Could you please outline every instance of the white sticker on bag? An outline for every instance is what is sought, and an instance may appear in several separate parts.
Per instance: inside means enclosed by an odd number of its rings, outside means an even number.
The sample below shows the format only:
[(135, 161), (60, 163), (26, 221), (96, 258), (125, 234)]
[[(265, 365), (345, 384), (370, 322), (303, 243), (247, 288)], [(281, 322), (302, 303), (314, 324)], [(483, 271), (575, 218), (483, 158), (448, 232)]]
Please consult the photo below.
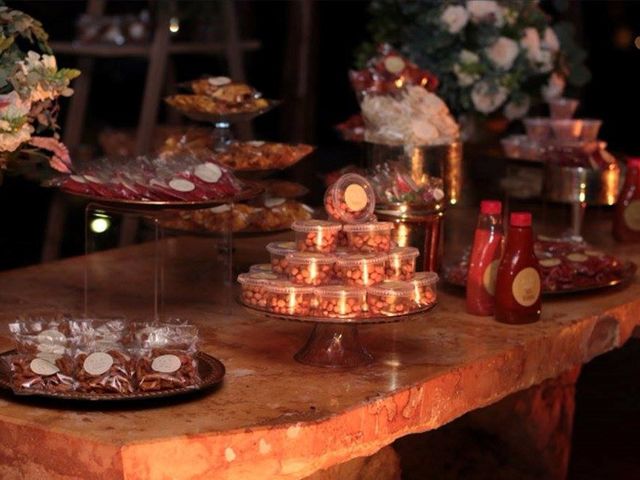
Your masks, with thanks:
[(222, 174), (221, 168), (212, 163), (208, 162), (207, 163), (199, 165), (195, 168), (194, 173), (196, 177), (205, 182), (210, 183), (216, 183), (221, 178)]
[(195, 185), (191, 182), (185, 179), (179, 178), (174, 178), (169, 182), (169, 186), (173, 189), (180, 192), (189, 192), (195, 190)]
[(96, 352), (87, 356), (83, 363), (83, 369), (89, 374), (93, 376), (101, 375), (109, 370), (113, 364), (113, 358), (109, 354), (102, 352)]
[(50, 329), (49, 330), (45, 330), (41, 332), (37, 335), (38, 342), (42, 344), (56, 344), (60, 345), (65, 343), (67, 339), (65, 335), (61, 332), (56, 330)]
[(172, 373), (178, 370), (181, 365), (181, 361), (179, 357), (175, 355), (171, 354), (166, 354), (155, 358), (152, 362), (151, 369), (157, 372), (164, 373)]
[(283, 198), (269, 198), (264, 201), (264, 203), (265, 207), (270, 208), (272, 208), (281, 205), (285, 203), (285, 199)]
[(59, 368), (54, 364), (42, 358), (34, 358), (30, 363), (30, 369), (38, 375), (47, 376), (53, 375), (59, 372)]

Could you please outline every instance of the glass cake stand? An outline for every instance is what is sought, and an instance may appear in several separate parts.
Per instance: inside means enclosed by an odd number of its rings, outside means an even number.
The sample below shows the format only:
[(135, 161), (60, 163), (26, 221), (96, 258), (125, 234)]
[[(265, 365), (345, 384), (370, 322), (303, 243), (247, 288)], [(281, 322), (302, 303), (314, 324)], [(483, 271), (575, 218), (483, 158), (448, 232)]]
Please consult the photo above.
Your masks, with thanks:
[[(89, 255), (96, 252), (95, 235), (92, 224), (96, 217), (110, 223), (113, 217), (121, 217), (120, 244), (132, 243), (126, 239), (129, 235), (134, 238), (140, 219), (152, 228), (154, 245), (153, 268), (153, 319), (159, 320), (163, 303), (165, 254), (162, 241), (164, 237), (163, 220), (177, 211), (207, 209), (218, 205), (238, 202), (252, 199), (263, 193), (263, 188), (254, 184), (247, 184), (246, 188), (234, 196), (202, 201), (149, 201), (122, 199), (82, 194), (61, 189), (68, 196), (85, 202), (85, 261), (84, 282), (84, 313), (88, 316), (91, 303), (89, 299), (91, 293), (95, 291), (91, 284), (90, 277), (91, 261)], [(232, 265), (233, 239), (230, 216), (221, 235), (218, 249), (222, 259), (225, 286), (230, 288), (232, 284)], [(230, 297), (226, 307), (230, 307), (232, 299)]]
[(171, 106), (185, 116), (193, 121), (212, 123), (215, 127), (213, 132), (212, 141), (214, 150), (219, 151), (225, 151), (234, 141), (231, 125), (236, 123), (249, 121), (273, 109), (281, 103), (279, 100), (273, 100), (267, 99), (267, 106), (253, 111), (222, 114), (217, 114), (200, 111), (183, 109), (175, 106)]
[(437, 304), (437, 302), (410, 313), (402, 315), (358, 318), (335, 318), (304, 316), (281, 315), (259, 310), (240, 301), (243, 306), (251, 311), (270, 318), (309, 323), (313, 323), (313, 328), (304, 346), (293, 356), (297, 362), (307, 365), (326, 368), (339, 369), (346, 369), (368, 365), (374, 361), (374, 357), (367, 350), (360, 340), (358, 327), (364, 325), (399, 322), (421, 318), (424, 313), (433, 309)]

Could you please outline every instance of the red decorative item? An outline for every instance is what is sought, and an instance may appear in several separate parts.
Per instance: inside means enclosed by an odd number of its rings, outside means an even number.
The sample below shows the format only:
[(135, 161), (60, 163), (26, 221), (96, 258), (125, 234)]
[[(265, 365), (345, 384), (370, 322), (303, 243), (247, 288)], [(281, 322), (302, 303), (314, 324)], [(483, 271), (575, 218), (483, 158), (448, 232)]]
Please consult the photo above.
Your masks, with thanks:
[(361, 70), (354, 70), (349, 72), (351, 83), (359, 98), (366, 94), (386, 94), (393, 93), (407, 85), (417, 85), (425, 87), (430, 92), (436, 91), (439, 82), (436, 76), (418, 66), (401, 55), (388, 44), (381, 44), (378, 48), (378, 55), (371, 58), (367, 63), (365, 68)]

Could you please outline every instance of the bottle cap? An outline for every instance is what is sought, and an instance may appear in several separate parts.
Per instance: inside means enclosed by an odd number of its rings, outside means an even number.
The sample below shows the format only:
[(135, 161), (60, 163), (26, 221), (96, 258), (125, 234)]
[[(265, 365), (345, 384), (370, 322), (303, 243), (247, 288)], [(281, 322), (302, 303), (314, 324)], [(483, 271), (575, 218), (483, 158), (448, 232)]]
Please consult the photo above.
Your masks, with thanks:
[(480, 206), (480, 210), (481, 214), (496, 215), (501, 214), (501, 202), (494, 200), (482, 200)]
[(627, 161), (627, 167), (630, 168), (640, 168), (640, 157), (629, 157)]
[(513, 212), (510, 216), (510, 222), (511, 226), (520, 227), (530, 227), (532, 223), (532, 218), (531, 213), (527, 212)]

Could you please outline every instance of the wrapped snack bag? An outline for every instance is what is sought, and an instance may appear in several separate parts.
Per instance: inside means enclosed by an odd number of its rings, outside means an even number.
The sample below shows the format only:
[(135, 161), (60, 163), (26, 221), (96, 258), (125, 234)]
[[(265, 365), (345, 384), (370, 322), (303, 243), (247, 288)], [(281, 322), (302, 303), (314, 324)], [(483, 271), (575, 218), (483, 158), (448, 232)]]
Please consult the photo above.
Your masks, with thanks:
[(197, 327), (190, 325), (175, 325), (166, 324), (158, 326), (153, 325), (144, 327), (136, 334), (139, 345), (138, 357), (136, 363), (136, 375), (139, 391), (154, 391), (177, 388), (194, 388), (199, 382), (197, 363), (195, 356), (198, 346), (198, 332)]
[(77, 389), (82, 392), (97, 393), (110, 393), (129, 394), (135, 391), (134, 373), (135, 369), (135, 362), (128, 350), (120, 343), (112, 342), (91, 341), (77, 348), (74, 360), (76, 369)]
[(69, 392), (75, 390), (76, 386), (73, 376), (73, 363), (71, 349), (58, 343), (43, 343), (42, 338), (37, 335), (16, 334), (17, 353), (9, 359), (13, 389), (17, 392), (27, 394), (33, 391), (58, 392)]

